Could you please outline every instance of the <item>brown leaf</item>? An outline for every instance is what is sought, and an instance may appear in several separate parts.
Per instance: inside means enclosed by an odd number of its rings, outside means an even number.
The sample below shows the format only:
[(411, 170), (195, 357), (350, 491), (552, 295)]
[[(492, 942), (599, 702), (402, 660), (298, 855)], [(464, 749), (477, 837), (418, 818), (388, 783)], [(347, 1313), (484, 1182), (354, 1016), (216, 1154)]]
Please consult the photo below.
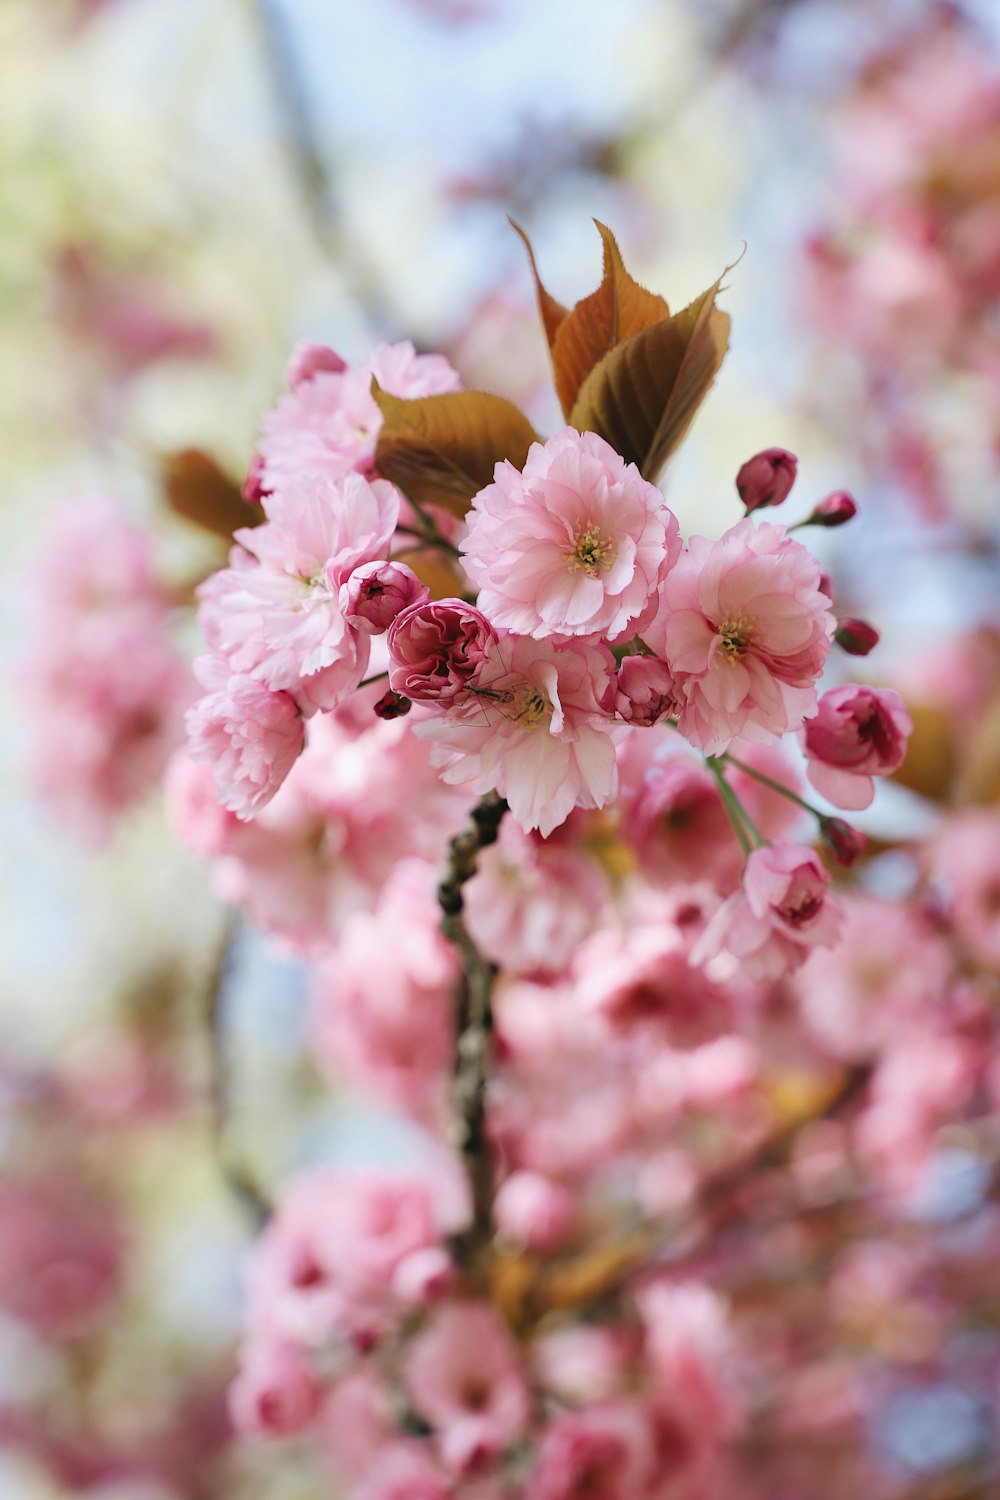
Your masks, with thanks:
[(208, 455), (197, 449), (186, 449), (161, 456), (162, 475), (167, 504), (175, 514), (215, 534), (228, 538), (240, 527), (255, 526), (265, 519), (262, 511), (243, 500), (239, 485)]
[(949, 799), (956, 771), (956, 746), (954, 741), (952, 716), (942, 707), (928, 703), (908, 701), (906, 706), (913, 722), (913, 731), (909, 740), (905, 760), (892, 779), (925, 797), (935, 801), (945, 801)]
[(569, 310), (550, 295), (541, 282), (538, 272), (533, 249), (528, 236), (524, 229), (508, 216), (508, 222), (524, 243), (529, 259), (531, 271), (534, 279), (539, 309), (548, 343), (551, 350), (559, 326), (569, 314)]
[(372, 392), (384, 416), (374, 462), (380, 473), (398, 485), (416, 505), (435, 505), (461, 518), (466, 512), (474, 495), (492, 481), (496, 463), (505, 459), (521, 469), (531, 443), (541, 440), (520, 409), (499, 396), (477, 391), (442, 394), (409, 400), (389, 395), (373, 379)]
[(714, 381), (728, 347), (730, 319), (714, 305), (721, 279), (676, 315), (640, 331), (611, 350), (591, 372), (581, 388), (568, 421), (578, 429), (598, 432), (628, 461), (636, 463), (645, 478), (655, 483), (668, 459), (683, 438), (697, 410)]
[(557, 392), (564, 416), (569, 419), (581, 388), (589, 375), (609, 351), (636, 334), (669, 318), (669, 306), (663, 298), (644, 289), (627, 273), (616, 241), (609, 228), (595, 220), (604, 243), (603, 278), (597, 290), (577, 303), (569, 313), (549, 296), (539, 280), (531, 247), (526, 235), (515, 225), (527, 247), (536, 284), (543, 323), (549, 341)]

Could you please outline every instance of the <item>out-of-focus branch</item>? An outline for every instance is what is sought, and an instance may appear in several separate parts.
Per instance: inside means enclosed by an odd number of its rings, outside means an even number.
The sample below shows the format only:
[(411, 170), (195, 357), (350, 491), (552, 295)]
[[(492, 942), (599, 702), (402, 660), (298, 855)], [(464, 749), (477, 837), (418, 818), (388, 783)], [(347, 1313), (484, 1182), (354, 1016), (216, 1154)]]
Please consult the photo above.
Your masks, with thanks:
[(347, 281), (351, 295), (377, 330), (387, 328), (391, 320), (387, 315), (384, 294), (373, 279), (363, 258), (354, 254), (342, 220), (329, 161), (321, 147), (317, 123), (288, 22), (282, 12), (281, 0), (247, 0), (275, 109), (279, 135), (301, 195), (307, 218), (319, 243)]
[(442, 912), (442, 931), (461, 953), (462, 967), (456, 1021), (456, 1053), (453, 1086), (452, 1140), (466, 1167), (472, 1199), (472, 1218), (468, 1229), (455, 1240), (455, 1249), (460, 1258), (467, 1258), (490, 1240), (492, 1233), (493, 1172), (485, 1130), (485, 1096), (492, 1029), (492, 993), (497, 968), (482, 956), (471, 937), (463, 919), (464, 885), (474, 875), (480, 850), (494, 843), (508, 804), (496, 793), (491, 791), (474, 807), (468, 826), (450, 842), (448, 862), (436, 893)]
[(271, 1213), (271, 1205), (244, 1164), (234, 1155), (229, 1137), (232, 1111), (232, 1085), (230, 1061), (226, 1043), (225, 1000), (233, 953), (239, 930), (238, 918), (230, 914), (224, 925), (214, 962), (205, 987), (204, 1013), (209, 1062), (208, 1098), (212, 1139), (221, 1174), (231, 1193), (246, 1210), (257, 1228), (263, 1227)]

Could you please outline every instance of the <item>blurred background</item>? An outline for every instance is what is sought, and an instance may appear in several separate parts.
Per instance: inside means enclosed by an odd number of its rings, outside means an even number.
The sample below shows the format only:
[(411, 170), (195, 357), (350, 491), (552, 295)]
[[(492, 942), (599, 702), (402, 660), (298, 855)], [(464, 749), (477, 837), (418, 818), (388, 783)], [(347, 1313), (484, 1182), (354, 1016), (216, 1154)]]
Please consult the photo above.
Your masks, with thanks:
[[(723, 304), (734, 318), (733, 348), (666, 487), (684, 529), (714, 533), (737, 518), (734, 472), (753, 451), (776, 444), (798, 453), (802, 494), (849, 488), (863, 510), (847, 554), (838, 534), (816, 544), (849, 613), (877, 613), (885, 647), (878, 667), (923, 706), (925, 793), (949, 744), (920, 670), (933, 647), (976, 631), (989, 696), (996, 684), (1000, 619), (1000, 8), (991, 0), (616, 0), (2, 0), (0, 7), (0, 452), (3, 693), (0, 1050), (0, 1496), (159, 1500), (326, 1495), (329, 1483), (308, 1455), (232, 1446), (224, 1399), (240, 1317), (239, 1254), (255, 1227), (252, 1181), (270, 1183), (297, 1161), (354, 1150), (356, 1110), (317, 1083), (301, 1043), (302, 973), (294, 960), (227, 917), (205, 871), (172, 835), (155, 784), (178, 734), (184, 689), (154, 731), (143, 721), (148, 767), (102, 818), (39, 747), (39, 675), (30, 653), (70, 559), (73, 516), (101, 495), (149, 534), (173, 650), (192, 653), (191, 584), (225, 556), (219, 540), (183, 519), (183, 485), (241, 483), (294, 342), (309, 337), (361, 361), (380, 338), (445, 352), (466, 381), (517, 400), (544, 432), (559, 424), (528, 266), (508, 214), (530, 233), (544, 282), (567, 303), (596, 285), (601, 258), (594, 217), (612, 226), (632, 273), (679, 308), (728, 268)], [(923, 1484), (962, 1459), (964, 1407), (887, 1426), (890, 1459)], [(967, 773), (994, 795), (997, 714)], [(880, 804), (878, 834), (921, 812), (898, 788)], [(72, 761), (84, 730), (70, 717), (43, 730)]]

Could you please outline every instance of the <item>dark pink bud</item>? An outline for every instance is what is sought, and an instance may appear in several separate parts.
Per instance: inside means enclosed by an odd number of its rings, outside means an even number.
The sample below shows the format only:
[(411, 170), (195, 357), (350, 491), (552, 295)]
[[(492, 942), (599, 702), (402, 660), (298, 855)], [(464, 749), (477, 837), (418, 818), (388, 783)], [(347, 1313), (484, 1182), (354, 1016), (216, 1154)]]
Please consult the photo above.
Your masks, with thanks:
[(865, 849), (868, 842), (864, 834), (844, 820), (836, 817), (828, 817), (821, 820), (820, 831), (824, 846), (831, 857), (841, 867), (850, 868)]
[(390, 628), (387, 642), (390, 656), (389, 681), (394, 688), (412, 698), (448, 704), (468, 697), (488, 655), (497, 644), (497, 634), (485, 616), (472, 605), (460, 599), (428, 600), (407, 609), (395, 618)]
[(758, 509), (781, 504), (786, 499), (794, 484), (797, 472), (797, 458), (788, 451), (778, 448), (771, 448), (762, 451), (743, 464), (736, 477), (736, 487), (748, 514)]
[(264, 479), (264, 461), (262, 456), (258, 454), (252, 460), (241, 490), (242, 497), (248, 504), (260, 506), (263, 500), (271, 491)]
[(367, 634), (380, 634), (386, 631), (402, 610), (429, 598), (429, 590), (406, 564), (387, 561), (375, 561), (354, 569), (340, 588), (339, 601), (345, 620), (355, 628)]
[(614, 699), (614, 710), (623, 719), (634, 726), (651, 727), (664, 718), (674, 716), (679, 709), (677, 692), (672, 675), (666, 663), (656, 657), (635, 655), (624, 658), (619, 668)]
[(818, 525), (827, 528), (837, 527), (851, 520), (857, 513), (857, 506), (851, 495), (839, 490), (827, 496), (816, 505), (804, 524)]
[(293, 390), (310, 381), (320, 372), (341, 373), (346, 367), (345, 361), (328, 346), (303, 340), (295, 346), (286, 368), (286, 377), (289, 387)]
[(391, 690), (387, 690), (374, 706), (374, 712), (380, 719), (393, 720), (408, 714), (412, 706), (411, 700), (404, 696)]
[(835, 598), (834, 586), (829, 574), (822, 572), (817, 586), (820, 592), (833, 602)]
[(850, 655), (865, 656), (873, 650), (880, 638), (878, 631), (868, 623), (862, 620), (853, 618), (844, 618), (839, 623), (834, 636), (836, 643)]

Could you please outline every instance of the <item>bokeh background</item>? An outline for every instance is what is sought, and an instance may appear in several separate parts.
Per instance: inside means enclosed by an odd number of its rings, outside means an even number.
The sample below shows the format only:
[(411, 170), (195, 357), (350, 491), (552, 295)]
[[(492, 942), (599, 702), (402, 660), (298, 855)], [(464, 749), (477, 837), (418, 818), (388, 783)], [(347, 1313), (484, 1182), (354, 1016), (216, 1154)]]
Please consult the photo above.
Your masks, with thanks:
[[(446, 352), (466, 380), (521, 402), (543, 431), (558, 425), (528, 266), (507, 214), (530, 231), (544, 280), (567, 303), (596, 284), (600, 260), (594, 217), (613, 227), (632, 273), (680, 307), (724, 271), (735, 336), (722, 375), (666, 485), (683, 527), (713, 533), (738, 517), (732, 476), (749, 453), (776, 444), (798, 453), (803, 494), (850, 488), (863, 510), (847, 548), (839, 532), (817, 544), (845, 602), (884, 627), (881, 672), (922, 692), (921, 664), (944, 639), (976, 627), (991, 651), (1000, 622), (1000, 325), (1000, 9), (990, 0), (948, 7), (912, 0), (251, 0), (4, 0), (0, 7), (0, 470), (3, 860), (0, 869), (0, 1178), (0, 1315), (0, 1496), (151, 1500), (326, 1496), (330, 1483), (306, 1454), (231, 1445), (223, 1398), (240, 1317), (239, 1255), (255, 1224), (242, 1176), (267, 1184), (300, 1160), (398, 1148), (391, 1125), (317, 1083), (301, 1042), (302, 976), (295, 963), (227, 916), (204, 871), (174, 838), (157, 795), (142, 798), (95, 841), (36, 787), (32, 719), (20, 676), (46, 585), (46, 554), (70, 510), (96, 490), (155, 533), (157, 567), (179, 603), (221, 555), (218, 543), (166, 504), (179, 453), (196, 449), (239, 484), (295, 340), (310, 337), (361, 361), (381, 337)], [(976, 1415), (946, 1394), (886, 1432), (892, 1459), (923, 1484), (961, 1461)], [(891, 787), (868, 830), (878, 834), (927, 815), (915, 794)], [(68, 1329), (47, 1319), (54, 1286), (85, 1318)], [(226, 1098), (205, 1018), (220, 1006)], [(990, 787), (996, 759), (988, 743), (972, 771)], [(926, 761), (944, 750), (928, 703)], [(15, 1291), (43, 1261), (56, 1282)], [(177, 645), (193, 650), (191, 619), (178, 610)], [(32, 1213), (35, 1239), (11, 1248)]]

